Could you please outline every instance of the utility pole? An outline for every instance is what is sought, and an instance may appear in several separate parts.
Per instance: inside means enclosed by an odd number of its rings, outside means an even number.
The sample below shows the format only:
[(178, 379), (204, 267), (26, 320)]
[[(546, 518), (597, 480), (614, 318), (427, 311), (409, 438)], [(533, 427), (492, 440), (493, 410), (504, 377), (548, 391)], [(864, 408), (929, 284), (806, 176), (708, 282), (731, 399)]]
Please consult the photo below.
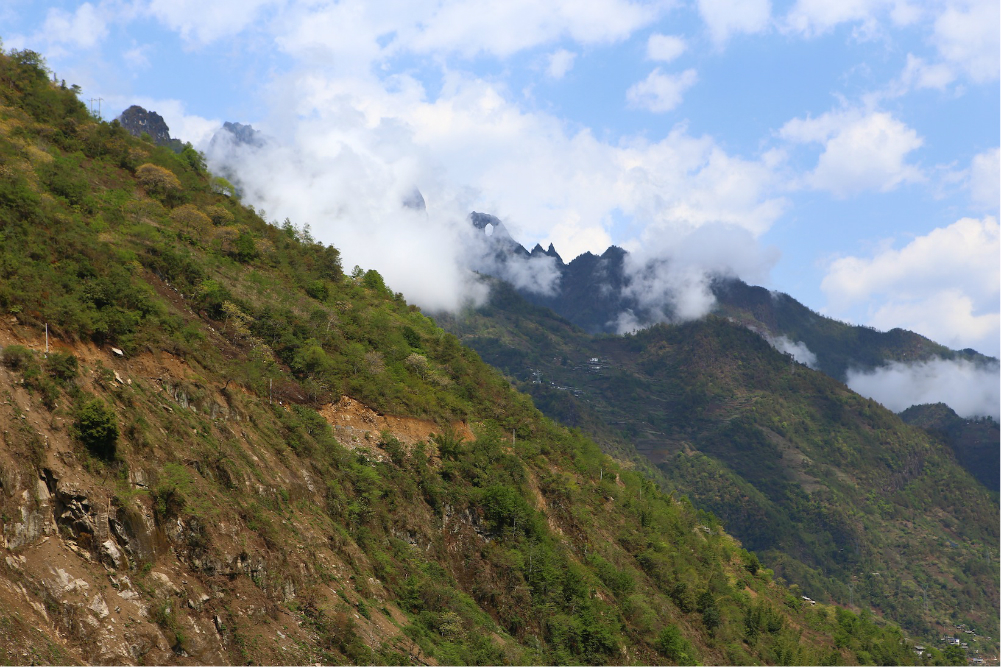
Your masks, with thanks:
[(101, 113), (101, 103), (103, 100), (103, 98), (92, 98), (88, 101), (90, 101), (90, 111), (93, 116), (93, 103), (96, 101), (98, 104), (98, 118), (100, 119), (102, 118)]

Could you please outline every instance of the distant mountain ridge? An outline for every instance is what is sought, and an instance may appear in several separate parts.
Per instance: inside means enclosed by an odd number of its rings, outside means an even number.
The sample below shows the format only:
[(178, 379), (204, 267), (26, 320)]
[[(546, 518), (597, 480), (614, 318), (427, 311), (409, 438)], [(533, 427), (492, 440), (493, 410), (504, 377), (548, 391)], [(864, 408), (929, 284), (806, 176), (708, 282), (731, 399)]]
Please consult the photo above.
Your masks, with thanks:
[[(956, 351), (911, 331), (898, 328), (883, 332), (870, 327), (844, 323), (813, 311), (787, 294), (750, 285), (733, 276), (715, 275), (708, 286), (716, 302), (711, 312), (747, 326), (770, 340), (783, 336), (795, 343), (802, 343), (815, 357), (813, 367), (844, 383), (849, 370), (874, 370), (892, 361), (911, 362), (938, 357), (945, 359), (965, 359), (978, 363), (994, 363), (998, 361), (971, 349)], [(618, 317), (624, 312), (641, 313), (643, 309), (628, 289), (631, 279), (626, 269), (627, 251), (612, 245), (599, 256), (587, 251), (566, 264), (552, 244), (545, 250), (538, 244), (530, 252), (512, 238), (501, 221), (494, 216), (475, 212), (470, 215), (471, 224), (482, 230), (490, 222), (497, 231), (492, 235), (498, 254), (526, 258), (551, 257), (559, 274), (558, 289), (551, 295), (520, 288), (518, 294), (533, 304), (548, 308), (590, 334), (618, 333)], [(484, 267), (484, 272), (503, 279)]]

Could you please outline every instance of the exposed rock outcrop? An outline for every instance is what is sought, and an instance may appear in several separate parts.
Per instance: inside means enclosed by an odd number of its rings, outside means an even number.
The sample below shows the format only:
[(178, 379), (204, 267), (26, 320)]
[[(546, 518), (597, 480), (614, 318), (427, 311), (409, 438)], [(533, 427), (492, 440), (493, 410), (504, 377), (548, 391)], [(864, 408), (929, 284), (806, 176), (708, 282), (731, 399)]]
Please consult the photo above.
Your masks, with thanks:
[(157, 145), (167, 146), (173, 142), (169, 132), (169, 128), (162, 116), (154, 111), (149, 111), (137, 105), (132, 105), (121, 114), (118, 119), (122, 126), (134, 136), (138, 137), (147, 132)]

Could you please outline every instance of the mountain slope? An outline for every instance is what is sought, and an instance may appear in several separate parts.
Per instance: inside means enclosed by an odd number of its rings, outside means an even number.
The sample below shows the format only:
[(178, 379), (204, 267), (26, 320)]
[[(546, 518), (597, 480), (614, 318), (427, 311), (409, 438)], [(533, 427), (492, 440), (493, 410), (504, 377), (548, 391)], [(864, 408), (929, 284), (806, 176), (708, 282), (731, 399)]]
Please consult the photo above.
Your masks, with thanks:
[(990, 418), (962, 419), (948, 405), (938, 404), (912, 406), (899, 415), (907, 423), (923, 429), (942, 439), (947, 446), (954, 452), (958, 462), (989, 489), (998, 490), (1001, 485), (1001, 451), (998, 444), (1001, 439), (999, 423)]
[(659, 325), (629, 336), (591, 336), (549, 311), (526, 303), (512, 287), (496, 283), (488, 306), (453, 317), (441, 316), (438, 321), (519, 383), (548, 415), (588, 430), (611, 451), (628, 451), (630, 444), (661, 468), (665, 483), (721, 517), (725, 526), (779, 572), (816, 598), (870, 604), (917, 633), (932, 636), (958, 622), (974, 624), (981, 633), (998, 636), (997, 499), (958, 466), (949, 449), (872, 401), (858, 396), (838, 382), (791, 360), (744, 327), (716, 317), (677, 326)]
[(343, 275), (336, 249), (319, 244), (290, 224), (272, 226), (220, 190), (194, 151), (174, 152), (134, 138), (116, 123), (95, 123), (70, 91), (53, 86), (37, 53), (0, 54), (0, 352), (0, 537), (0, 658), (6, 662), (519, 664), (534, 663), (913, 663), (916, 657), (900, 630), (866, 614), (806, 602), (781, 585), (710, 516), (601, 454), (594, 442), (548, 420), (481, 359), (388, 289), (375, 271)]

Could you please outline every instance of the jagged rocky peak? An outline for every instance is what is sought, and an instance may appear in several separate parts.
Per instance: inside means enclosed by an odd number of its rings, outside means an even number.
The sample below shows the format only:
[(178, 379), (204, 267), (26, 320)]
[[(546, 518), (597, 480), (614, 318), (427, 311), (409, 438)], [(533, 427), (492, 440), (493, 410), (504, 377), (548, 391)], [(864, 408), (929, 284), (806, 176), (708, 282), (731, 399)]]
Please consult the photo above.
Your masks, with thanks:
[(493, 215), (474, 211), (469, 214), (469, 220), (474, 227), (483, 231), (500, 253), (509, 252), (526, 258), (531, 254), (513, 238), (499, 218)]
[(241, 145), (248, 145), (254, 147), (261, 147), (266, 143), (262, 133), (255, 129), (250, 125), (226, 121), (213, 138), (213, 143), (221, 133), (228, 133), (228, 137), (234, 144)]
[[(493, 231), (502, 226), (501, 221), (495, 216), (488, 214), (474, 211), (470, 213), (469, 218), (470, 222), (478, 229), (486, 231), (492, 235)], [(488, 225), (492, 226), (488, 231), (487, 227)]]
[(418, 188), (414, 187), (412, 191), (402, 200), (402, 205), (406, 208), (417, 211), (426, 212), (426, 203), (422, 194)]
[(545, 252), (546, 255), (552, 257), (556, 260), (559, 265), (563, 265), (564, 263), (561, 257), (554, 247), (553, 243), (550, 243), (548, 248)]
[(147, 132), (157, 145), (167, 145), (171, 143), (172, 139), (169, 133), (169, 127), (161, 116), (154, 111), (149, 111), (138, 105), (132, 105), (123, 112), (117, 119), (124, 128), (134, 136), (138, 137)]

